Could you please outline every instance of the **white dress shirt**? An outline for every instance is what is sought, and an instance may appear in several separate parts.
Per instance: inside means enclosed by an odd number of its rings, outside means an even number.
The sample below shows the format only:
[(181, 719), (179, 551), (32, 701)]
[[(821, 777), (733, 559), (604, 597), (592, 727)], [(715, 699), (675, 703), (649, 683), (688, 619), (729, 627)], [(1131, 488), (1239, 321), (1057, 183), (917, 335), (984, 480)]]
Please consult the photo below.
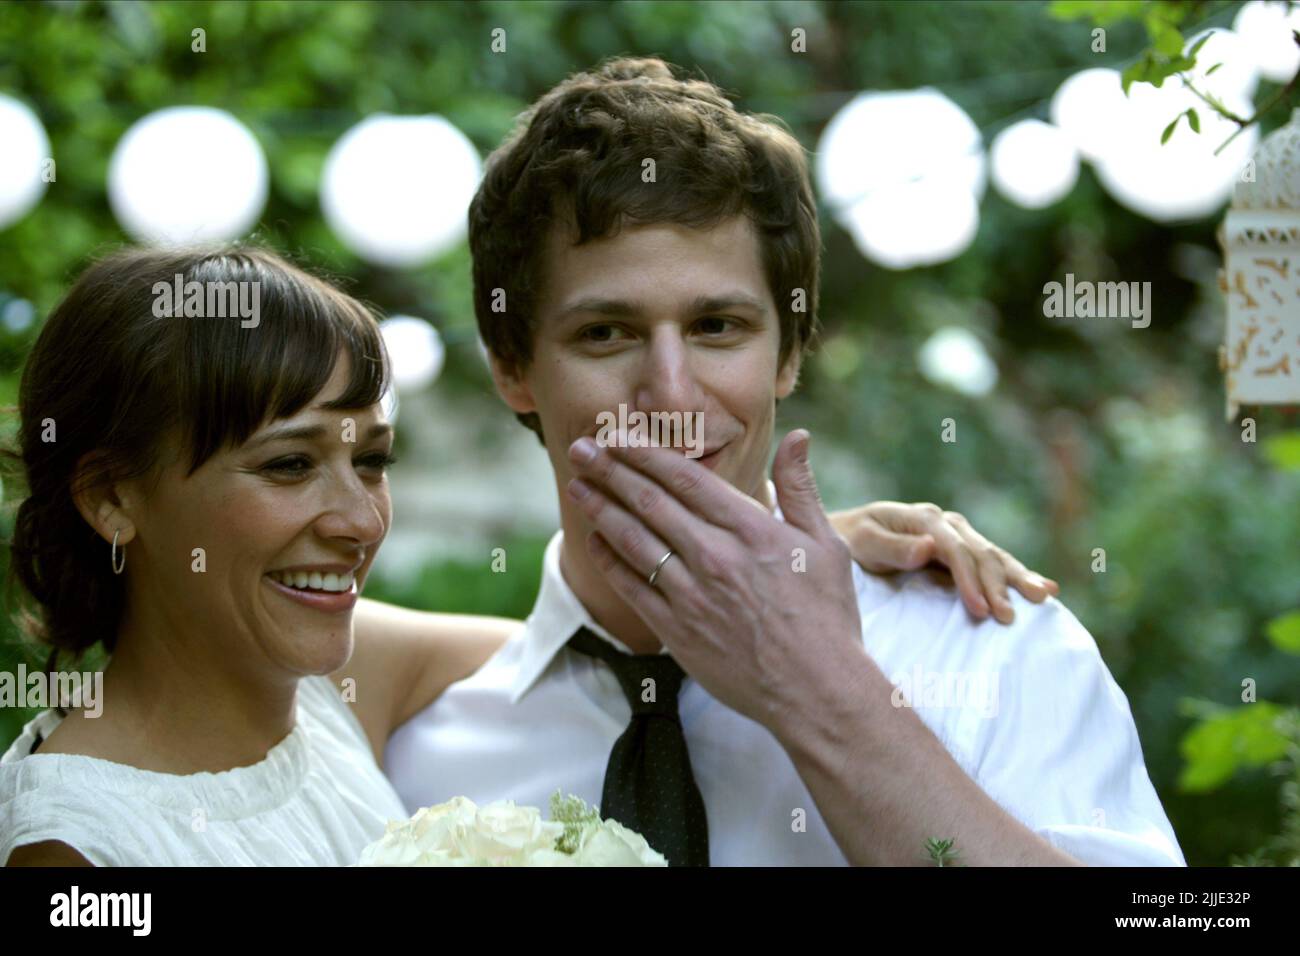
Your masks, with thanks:
[[(972, 620), (954, 588), (925, 571), (889, 576), (869, 575), (853, 565), (865, 649), (896, 686), (895, 702), (908, 701), (965, 772), (1008, 812), (1058, 848), (1091, 865), (1186, 865), (1147, 772), (1127, 699), (1103, 663), (1093, 638), (1055, 598), (1037, 606), (1011, 591), (1015, 623)], [(609, 752), (630, 721), (631, 708), (609, 667), (564, 645), (580, 626), (631, 652), (592, 620), (561, 575), (562, 531), (547, 547), (539, 596), (527, 622), (490, 660), (396, 730), (386, 744), (386, 771), (410, 813), (462, 794), (480, 804), (503, 799), (544, 809), (557, 789), (599, 807)], [(702, 685), (687, 676), (679, 695), (680, 715), (692, 767), (706, 806), (711, 864), (715, 865), (842, 865), (846, 863), (790, 758), (767, 728), (718, 702)], [(917, 864), (927, 863), (923, 847), (918, 847)]]

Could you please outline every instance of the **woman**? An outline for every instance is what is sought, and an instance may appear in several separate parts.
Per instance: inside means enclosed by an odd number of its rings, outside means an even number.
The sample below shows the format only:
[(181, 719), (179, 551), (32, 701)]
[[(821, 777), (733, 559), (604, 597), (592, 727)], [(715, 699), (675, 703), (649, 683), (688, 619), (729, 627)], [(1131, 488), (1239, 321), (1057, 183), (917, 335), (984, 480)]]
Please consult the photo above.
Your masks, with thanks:
[[(100, 641), (111, 656), (103, 676), (102, 713), (45, 711), (32, 720), (0, 760), (0, 859), (11, 865), (324, 865), (353, 863), (390, 820), (408, 815), (378, 766), (388, 733), (493, 654), (517, 622), (369, 607), (365, 641), (353, 647), (353, 608), (392, 517), (386, 479), (393, 434), (379, 403), (388, 375), (376, 320), (361, 304), (265, 250), (125, 250), (92, 265), (46, 322), (25, 368), (20, 394), (22, 462), (30, 493), (17, 512), (11, 570), (35, 604), (25, 618), (28, 632), (55, 651), (79, 657)], [(211, 307), (233, 290), (255, 306), (256, 317)], [(880, 558), (884, 538), (857, 534), (858, 556)], [(203, 316), (168, 300), (178, 283)], [(890, 505), (884, 514), (904, 523), (922, 516)]]
[[(329, 678), (352, 656), (352, 608), (392, 517), (386, 480), (392, 435), (378, 403), (387, 378), (382, 342), (375, 320), (360, 304), (267, 252), (247, 249), (220, 254), (126, 250), (89, 268), (45, 325), (26, 367), (21, 390), (21, 440), (30, 493), (16, 516), (13, 570), (38, 607), (28, 621), (39, 638), (57, 650), (79, 654), (101, 640), (112, 657), (104, 673), (102, 715), (44, 713), (29, 724), (0, 767), (0, 856), (14, 863), (164, 864), (347, 864), (404, 810), (372, 757), (365, 734)], [(255, 322), (234, 317), (166, 315), (182, 308), (155, 308), (179, 276), (221, 296), (231, 283), (259, 308)], [(505, 633), (488, 620), (476, 632), (457, 623), (457, 645), (481, 662)]]

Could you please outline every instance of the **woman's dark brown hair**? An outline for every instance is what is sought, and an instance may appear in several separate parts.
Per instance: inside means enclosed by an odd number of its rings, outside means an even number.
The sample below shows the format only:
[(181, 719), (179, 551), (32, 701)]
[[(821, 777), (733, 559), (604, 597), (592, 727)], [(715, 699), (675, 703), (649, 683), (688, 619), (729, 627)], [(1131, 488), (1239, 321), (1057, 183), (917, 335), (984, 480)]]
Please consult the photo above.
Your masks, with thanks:
[[(520, 115), (512, 133), (487, 159), (484, 177), (469, 210), (469, 240), (473, 262), (474, 307), (484, 345), (511, 370), (519, 373), (530, 365), (538, 302), (543, 293), (545, 239), (552, 228), (567, 221), (577, 228), (577, 244), (614, 234), (625, 219), (637, 223), (667, 222), (707, 229), (738, 213), (748, 216), (758, 235), (765, 275), (780, 317), (780, 361), (810, 345), (816, 329), (820, 240), (816, 208), (804, 149), (776, 116), (740, 113), (714, 84), (675, 77), (668, 64), (658, 58), (616, 58), (561, 82)], [(643, 161), (655, 160), (656, 182), (642, 181)], [(539, 416), (529, 413), (516, 416), (540, 435)], [(506, 311), (498, 311), (498, 290), (505, 290)]]
[[(53, 669), (62, 650), (78, 659), (99, 641), (111, 654), (124, 607), (124, 579), (110, 567), (110, 548), (82, 517), (73, 500), (77, 487), (147, 475), (158, 464), (162, 438), (174, 434), (187, 454), (190, 474), (222, 448), (240, 445), (266, 422), (296, 413), (320, 393), (342, 353), (349, 359), (350, 382), (331, 408), (363, 408), (378, 402), (387, 384), (387, 361), (376, 319), (364, 305), (270, 252), (250, 245), (185, 249), (123, 249), (101, 259), (85, 270), (46, 321), (25, 364), (20, 386), (17, 460), (29, 494), (18, 507), (10, 549), (10, 583), (18, 582), (29, 597), (18, 618), (24, 632), (52, 649), (49, 666)], [(239, 317), (160, 315), (161, 282), (173, 288), (179, 275), (182, 283), (251, 283), (258, 284), (256, 322)]]

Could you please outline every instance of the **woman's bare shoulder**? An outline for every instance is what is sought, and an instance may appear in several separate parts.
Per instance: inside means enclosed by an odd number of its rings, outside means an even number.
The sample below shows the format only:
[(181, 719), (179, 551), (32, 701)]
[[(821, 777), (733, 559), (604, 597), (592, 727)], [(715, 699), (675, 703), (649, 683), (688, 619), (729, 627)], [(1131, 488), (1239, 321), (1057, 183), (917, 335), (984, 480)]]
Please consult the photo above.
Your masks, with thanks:
[[(354, 708), (378, 754), (391, 731), (436, 699), (449, 685), (470, 675), (491, 658), (523, 623), (514, 619), (473, 615), (418, 611), (363, 599), (354, 612), (355, 643), (351, 660), (329, 676), (341, 690), (353, 690)], [(362, 694), (362, 688), (369, 686), (381, 692)]]

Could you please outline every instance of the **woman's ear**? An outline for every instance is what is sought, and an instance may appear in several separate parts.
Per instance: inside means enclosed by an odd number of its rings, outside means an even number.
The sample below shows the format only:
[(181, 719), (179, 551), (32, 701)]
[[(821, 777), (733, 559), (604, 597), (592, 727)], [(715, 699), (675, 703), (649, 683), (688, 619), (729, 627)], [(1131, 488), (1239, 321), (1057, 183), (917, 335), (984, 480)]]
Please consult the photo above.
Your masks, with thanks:
[(537, 410), (535, 401), (530, 388), (517, 367), (507, 364), (489, 349), (488, 356), (491, 372), (497, 392), (508, 407), (518, 414), (526, 414)]
[(107, 476), (96, 474), (102, 459), (101, 453), (91, 452), (79, 459), (73, 478), (73, 500), (80, 514), (102, 539), (111, 543), (117, 534), (119, 546), (127, 543), (135, 537), (136, 527), (131, 515), (131, 498), (123, 486), (110, 480)]

